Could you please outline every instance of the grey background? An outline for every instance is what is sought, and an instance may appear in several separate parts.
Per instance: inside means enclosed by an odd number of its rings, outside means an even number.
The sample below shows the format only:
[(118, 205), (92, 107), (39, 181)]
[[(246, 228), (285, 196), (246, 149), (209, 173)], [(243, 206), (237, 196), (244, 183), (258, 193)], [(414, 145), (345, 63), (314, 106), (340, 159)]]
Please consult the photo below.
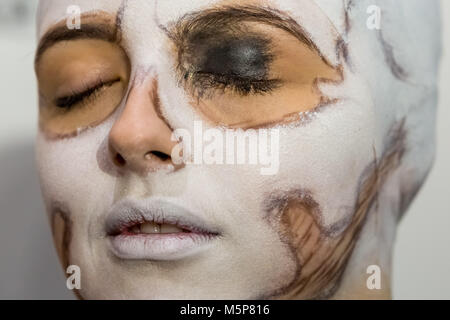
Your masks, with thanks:
[[(57, 261), (41, 199), (35, 170), (33, 146), (37, 115), (36, 100), (36, 86), (33, 70), (33, 57), (35, 45), (33, 20), (35, 1), (25, 0), (0, 0), (0, 179), (0, 299), (73, 299), (72, 293), (65, 288), (65, 278)], [(431, 175), (399, 227), (394, 258), (393, 293), (395, 299), (450, 299), (450, 145), (448, 141), (450, 134), (450, 1), (445, 0), (443, 4), (446, 43), (441, 74), (441, 91), (438, 127), (438, 156)]]

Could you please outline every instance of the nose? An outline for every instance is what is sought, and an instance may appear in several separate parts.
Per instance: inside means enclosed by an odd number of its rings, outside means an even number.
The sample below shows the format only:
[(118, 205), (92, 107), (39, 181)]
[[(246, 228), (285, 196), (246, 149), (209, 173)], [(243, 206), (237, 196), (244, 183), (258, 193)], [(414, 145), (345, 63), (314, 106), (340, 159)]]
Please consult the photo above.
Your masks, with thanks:
[(171, 140), (172, 135), (172, 131), (170, 127), (162, 117), (160, 111), (160, 100), (158, 94), (158, 85), (157, 80), (153, 78), (133, 87), (130, 92), (125, 106), (121, 114), (114, 124), (109, 134), (109, 150), (114, 164), (118, 167), (124, 170), (129, 170), (142, 175), (151, 172), (157, 171), (172, 165), (171, 152), (177, 142)]

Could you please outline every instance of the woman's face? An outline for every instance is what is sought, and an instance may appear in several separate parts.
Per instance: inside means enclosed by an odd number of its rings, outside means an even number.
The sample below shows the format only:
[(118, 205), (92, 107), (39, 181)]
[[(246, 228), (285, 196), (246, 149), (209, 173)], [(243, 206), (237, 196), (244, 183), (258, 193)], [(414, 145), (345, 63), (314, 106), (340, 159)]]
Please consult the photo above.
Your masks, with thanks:
[[(36, 60), (40, 112), (37, 152), (42, 188), (52, 225), (55, 243), (64, 266), (78, 265), (82, 273), (80, 296), (84, 298), (263, 298), (270, 297), (309, 298), (330, 296), (336, 289), (381, 181), (395, 167), (400, 155), (400, 145), (380, 152), (376, 170), (373, 165), (376, 140), (372, 97), (359, 72), (351, 72), (340, 29), (344, 22), (345, 10), (338, 0), (332, 5), (313, 0), (167, 1), (59, 1), (41, 1), (39, 21), (39, 47)], [(179, 144), (173, 134), (176, 130), (191, 134), (194, 145), (198, 141), (194, 132), (200, 122), (202, 131), (215, 128), (217, 134), (228, 132), (244, 139), (249, 132), (269, 132), (271, 152), (278, 164), (270, 174), (261, 174), (262, 163), (229, 164), (197, 162), (175, 163), (173, 151)], [(67, 7), (74, 4), (80, 7), (80, 28), (68, 28)], [(231, 151), (224, 143), (217, 150)]]

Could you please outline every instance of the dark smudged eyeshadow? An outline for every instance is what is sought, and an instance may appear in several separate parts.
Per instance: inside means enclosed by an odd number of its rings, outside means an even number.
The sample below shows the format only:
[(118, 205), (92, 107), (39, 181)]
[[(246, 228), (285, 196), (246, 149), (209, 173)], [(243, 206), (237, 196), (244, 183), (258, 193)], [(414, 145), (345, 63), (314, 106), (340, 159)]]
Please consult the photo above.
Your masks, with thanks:
[(211, 46), (212, 47), (204, 46), (203, 52), (200, 52), (200, 65), (196, 66), (200, 72), (222, 75), (237, 76), (241, 78), (262, 80), (266, 77), (268, 68), (271, 58), (269, 54), (266, 41), (254, 38), (232, 38)]
[(182, 56), (181, 66), (184, 79), (189, 81), (195, 91), (199, 96), (203, 96), (210, 89), (230, 89), (243, 95), (247, 95), (251, 93), (262, 93), (269, 92), (277, 86), (279, 80), (273, 79), (268, 79), (268, 73), (270, 65), (273, 59), (270, 49), (270, 41), (259, 35), (235, 35), (225, 34), (218, 32), (217, 34), (205, 33), (199, 33), (189, 39), (187, 48)]

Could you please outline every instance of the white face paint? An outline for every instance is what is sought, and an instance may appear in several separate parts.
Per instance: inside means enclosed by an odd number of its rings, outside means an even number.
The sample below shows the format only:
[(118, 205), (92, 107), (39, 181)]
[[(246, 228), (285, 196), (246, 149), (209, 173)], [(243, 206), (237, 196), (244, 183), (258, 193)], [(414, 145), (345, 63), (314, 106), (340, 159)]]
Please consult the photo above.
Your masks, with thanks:
[[(68, 249), (70, 263), (81, 267), (83, 277), (81, 294), (85, 298), (254, 298), (270, 296), (289, 285), (299, 275), (297, 260), (281, 235), (276, 214), (267, 211), (268, 203), (291, 192), (312, 197), (319, 208), (315, 218), (325, 236), (333, 238), (344, 235), (355, 213), (363, 175), (374, 161), (379, 161), (389, 145), (392, 131), (405, 118), (407, 152), (400, 166), (386, 183), (389, 194), (382, 192), (378, 200), (382, 209), (380, 231), (375, 231), (376, 235), (392, 239), (401, 203), (420, 186), (432, 162), (436, 72), (439, 48), (438, 21), (416, 21), (415, 16), (438, 8), (435, 1), (378, 1), (387, 15), (380, 32), (366, 29), (368, 1), (358, 1), (348, 10), (349, 26), (345, 22), (347, 1), (297, 0), (265, 1), (271, 7), (288, 14), (303, 27), (327, 61), (333, 66), (342, 68), (343, 80), (340, 84), (320, 84), (320, 90), (325, 96), (337, 101), (320, 109), (310, 121), (280, 125), (279, 173), (272, 176), (260, 175), (260, 166), (189, 165), (175, 172), (160, 171), (149, 173), (145, 178), (130, 174), (121, 175), (111, 174), (113, 165), (108, 153), (108, 134), (125, 108), (125, 101), (108, 120), (73, 137), (51, 141), (40, 131), (37, 138), (38, 161), (43, 193), (49, 212), (57, 208), (70, 214), (72, 222), (72, 240)], [(166, 35), (161, 28), (189, 13), (203, 10), (221, 3), (214, 0), (188, 1), (49, 0), (40, 2), (38, 37), (42, 37), (51, 26), (64, 19), (68, 5), (79, 5), (83, 13), (99, 10), (115, 14), (121, 9), (122, 44), (131, 62), (131, 78), (144, 80), (139, 82), (130, 82), (130, 86), (144, 86), (146, 79), (157, 78), (161, 112), (172, 129), (181, 128), (193, 132), (194, 121), (202, 118), (190, 104), (185, 90), (178, 83), (173, 67), (175, 58), (168, 48)], [(221, 235), (202, 250), (187, 257), (174, 258), (169, 261), (123, 260), (116, 257), (105, 234), (105, 223), (111, 207), (124, 199), (144, 199), (163, 200), (182, 207), (221, 231)], [(389, 265), (390, 245), (370, 240), (370, 230), (364, 232), (349, 265), (352, 269), (358, 269), (360, 258), (381, 251), (380, 264)], [(407, 71), (407, 80), (397, 79), (392, 71), (394, 61)], [(340, 38), (348, 44), (347, 60), (336, 47)], [(400, 7), (405, 10), (404, 21), (399, 16), (389, 19)], [(388, 45), (392, 45), (395, 61), (390, 60)], [(408, 28), (398, 33), (395, 27)]]

